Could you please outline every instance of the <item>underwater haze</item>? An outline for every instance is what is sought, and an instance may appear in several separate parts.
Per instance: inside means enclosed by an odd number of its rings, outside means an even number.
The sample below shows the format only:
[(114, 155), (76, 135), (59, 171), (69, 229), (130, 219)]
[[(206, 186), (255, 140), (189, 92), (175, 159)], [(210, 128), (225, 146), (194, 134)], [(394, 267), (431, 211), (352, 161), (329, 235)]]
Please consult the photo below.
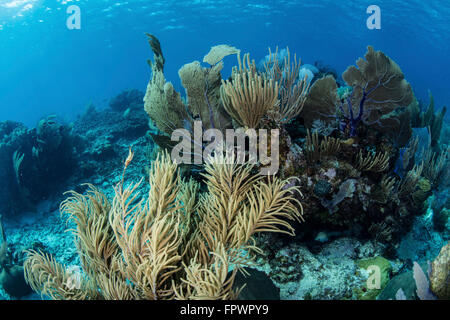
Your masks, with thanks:
[[(450, 2), (437, 0), (423, 1), (419, 0), (339, 1), (317, 0), (236, 1), (178, 0), (156, 1), (137, 0), (121, 1), (98, 0), (94, 1), (0, 0), (0, 120), (16, 120), (32, 126), (44, 115), (56, 114), (70, 121), (91, 102), (99, 106), (120, 90), (131, 88), (145, 89), (150, 71), (146, 62), (151, 56), (144, 33), (152, 33), (161, 40), (166, 59), (166, 77), (174, 83), (176, 89), (180, 88), (177, 72), (179, 66), (204, 56), (212, 45), (225, 43), (250, 53), (257, 61), (267, 54), (267, 48), (288, 47), (301, 58), (303, 63), (313, 63), (319, 60), (337, 70), (339, 74), (358, 57), (362, 56), (368, 44), (386, 53), (397, 62), (415, 91), (416, 97), (428, 100), (428, 89), (432, 92), (439, 107), (450, 102), (450, 62)], [(381, 30), (369, 30), (366, 25), (368, 5), (377, 4), (381, 9)], [(66, 23), (68, 16), (66, 10), (73, 3), (81, 8), (81, 30), (67, 30)], [(230, 69), (234, 61), (224, 67)]]

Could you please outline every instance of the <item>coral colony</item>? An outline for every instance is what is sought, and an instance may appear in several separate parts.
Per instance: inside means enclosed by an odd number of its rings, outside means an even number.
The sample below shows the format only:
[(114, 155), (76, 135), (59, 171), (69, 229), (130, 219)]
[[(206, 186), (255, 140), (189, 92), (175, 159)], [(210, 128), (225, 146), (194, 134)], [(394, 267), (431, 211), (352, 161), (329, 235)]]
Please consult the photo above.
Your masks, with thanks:
[[(251, 290), (262, 299), (377, 299), (450, 299), (449, 246), (443, 240), (433, 252), (441, 252), (428, 266), (415, 263), (408, 246), (414, 246), (414, 235), (424, 236), (422, 229), (432, 207), (432, 231), (448, 237), (448, 215), (449, 149), (441, 141), (441, 131), (448, 137), (448, 128), (443, 121), (446, 109), (435, 113), (432, 95), (427, 109), (423, 108), (398, 65), (384, 53), (369, 46), (365, 55), (340, 76), (320, 65), (304, 65), (287, 49), (271, 51), (259, 65), (238, 49), (227, 45), (215, 45), (203, 59), (204, 66), (198, 61), (183, 65), (178, 73), (187, 96), (182, 96), (164, 76), (165, 58), (158, 38), (147, 34), (154, 60), (149, 61), (152, 74), (145, 93), (135, 90), (126, 91), (111, 100), (109, 109), (99, 110), (90, 104), (83, 116), (70, 126), (53, 117), (44, 118), (35, 129), (29, 130), (19, 123), (7, 122), (0, 123), (2, 156), (8, 159), (8, 165), (0, 169), (2, 179), (15, 187), (1, 192), (2, 212), (12, 217), (17, 210), (30, 210), (62, 188), (72, 189), (64, 198), (59, 209), (71, 226), (78, 256), (61, 263), (61, 246), (40, 243), (37, 239), (20, 248), (9, 246), (4, 231), (0, 253), (0, 281), (9, 296), (22, 297), (31, 289), (53, 299), (244, 299)], [(222, 79), (223, 58), (234, 55), (238, 60), (229, 79)], [(261, 270), (267, 283), (250, 280)], [(400, 263), (398, 257), (411, 262), (409, 267)], [(246, 280), (241, 277), (242, 272), (253, 275)], [(25, 248), (27, 254), (11, 254)], [(45, 176), (46, 187), (38, 183)], [(17, 275), (24, 271), (25, 279)]]

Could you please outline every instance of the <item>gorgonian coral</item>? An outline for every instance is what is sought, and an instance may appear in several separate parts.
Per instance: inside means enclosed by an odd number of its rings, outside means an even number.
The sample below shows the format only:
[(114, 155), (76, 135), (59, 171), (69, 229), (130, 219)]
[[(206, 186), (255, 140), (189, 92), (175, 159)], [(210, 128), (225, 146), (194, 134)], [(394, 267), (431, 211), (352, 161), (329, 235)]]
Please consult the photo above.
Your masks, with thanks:
[(154, 54), (154, 61), (149, 63), (152, 69), (152, 77), (149, 82), (144, 100), (144, 108), (159, 129), (164, 133), (170, 136), (174, 130), (183, 128), (191, 131), (195, 120), (201, 120), (205, 129), (213, 128), (223, 130), (229, 127), (231, 121), (224, 109), (220, 97), (221, 77), (220, 73), (223, 67), (222, 59), (228, 54), (237, 53), (237, 49), (226, 46), (215, 46), (203, 60), (215, 64), (208, 68), (202, 67), (198, 61), (186, 64), (179, 70), (179, 76), (186, 91), (186, 100), (176, 91), (171, 83), (166, 81), (163, 71), (165, 61), (158, 38), (148, 34), (150, 45)]
[[(73, 230), (84, 273), (71, 285), (72, 271), (46, 254), (31, 250), (24, 265), (26, 279), (33, 289), (54, 299), (148, 299), (152, 300), (169, 299), (236, 299), (240, 290), (233, 285), (237, 270), (253, 261), (254, 255), (262, 251), (256, 246), (254, 235), (263, 232), (275, 232), (293, 235), (295, 231), (288, 220), (302, 220), (302, 205), (293, 196), (300, 192), (298, 187), (290, 186), (288, 181), (275, 178), (266, 179), (262, 175), (252, 175), (253, 166), (248, 164), (240, 165), (234, 156), (218, 156), (212, 159), (206, 167), (204, 175), (207, 191), (201, 193), (197, 182), (182, 180), (177, 164), (172, 161), (168, 153), (164, 153), (153, 162), (149, 177), (150, 191), (147, 198), (140, 198), (138, 189), (142, 181), (125, 187), (122, 181), (115, 186), (115, 197), (111, 203), (101, 191), (91, 186), (85, 195), (72, 192), (70, 197), (62, 203), (61, 211), (69, 216), (77, 226)], [(232, 264), (235, 268), (229, 272)]]

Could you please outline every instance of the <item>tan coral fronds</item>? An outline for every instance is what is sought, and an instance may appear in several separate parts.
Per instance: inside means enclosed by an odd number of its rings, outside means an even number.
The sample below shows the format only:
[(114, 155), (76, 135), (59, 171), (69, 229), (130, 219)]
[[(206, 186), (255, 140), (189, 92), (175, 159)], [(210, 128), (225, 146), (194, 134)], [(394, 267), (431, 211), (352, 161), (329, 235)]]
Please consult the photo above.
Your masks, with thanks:
[(159, 129), (169, 135), (171, 135), (173, 131), (180, 128), (184, 128), (183, 120), (189, 118), (184, 104), (179, 93), (174, 90), (172, 83), (166, 81), (162, 71), (154, 70), (153, 72), (152, 79), (149, 81), (144, 99), (144, 107), (146, 112), (155, 123), (158, 128)]
[(355, 167), (360, 171), (364, 171), (381, 172), (385, 171), (389, 165), (389, 153), (387, 152), (372, 153), (364, 157), (362, 150), (360, 150), (357, 156)]
[[(365, 99), (365, 109), (362, 118), (364, 122), (370, 124), (378, 121), (380, 117), (389, 113), (399, 106), (407, 106), (413, 101), (413, 95), (411, 86), (405, 79), (403, 74), (398, 64), (381, 51), (375, 51), (372, 46), (368, 46), (364, 58), (359, 58), (356, 62), (356, 66), (349, 66), (341, 76), (347, 84), (353, 87), (352, 102), (353, 113), (357, 115), (359, 112), (359, 105), (363, 98)], [(344, 112), (348, 112), (344, 107)]]
[(148, 40), (153, 52), (154, 62), (148, 61), (152, 71), (152, 76), (147, 86), (146, 93), (144, 97), (144, 108), (148, 115), (155, 123), (159, 130), (169, 135), (176, 129), (183, 128), (183, 120), (189, 118), (184, 104), (179, 93), (174, 90), (172, 83), (166, 81), (164, 74), (164, 66), (165, 60), (163, 56), (159, 40), (153, 35), (147, 34)]
[(198, 196), (200, 188), (200, 184), (191, 178), (187, 181), (183, 180), (181, 183), (180, 190), (178, 194), (178, 198), (181, 202), (186, 216), (190, 216), (197, 210), (198, 206)]
[(172, 214), (155, 215), (153, 219), (149, 219), (146, 210), (147, 205), (140, 201), (134, 205), (136, 187), (132, 186), (124, 190), (116, 189), (116, 195), (110, 215), (110, 223), (114, 231), (117, 242), (122, 252), (123, 259), (119, 263), (119, 268), (125, 277), (134, 283), (137, 295), (144, 299), (154, 300), (169, 297), (172, 293), (169, 287), (170, 283), (168, 280), (171, 274), (179, 270), (177, 263), (180, 259), (178, 252), (178, 247), (180, 243), (177, 220)]
[(21, 182), (20, 168), (25, 155), (23, 152), (22, 154), (17, 150), (13, 153), (12, 158), (13, 167), (14, 171), (16, 180), (18, 185), (20, 186)]
[(151, 218), (164, 214), (175, 213), (180, 207), (177, 197), (181, 183), (178, 166), (171, 158), (169, 152), (165, 152), (158, 155), (156, 160), (152, 163), (149, 175), (149, 180), (150, 190), (148, 199), (158, 199), (158, 201), (148, 201), (147, 204), (148, 208), (147, 209)]
[(217, 241), (224, 243), (230, 248), (238, 248), (248, 245), (249, 251), (254, 251), (252, 235), (261, 232), (278, 232), (292, 234), (293, 230), (285, 220), (302, 220), (302, 206), (295, 196), (301, 196), (299, 189), (293, 186), (286, 188), (287, 181), (272, 177), (266, 180), (261, 176), (252, 176), (250, 173), (253, 168), (250, 164), (240, 165), (236, 163), (235, 156), (231, 155), (212, 160), (206, 167), (206, 177), (209, 194), (202, 198), (201, 212), (202, 220), (198, 228), (201, 235), (196, 239), (197, 243), (194, 248), (204, 248), (200, 251), (201, 258), (206, 259), (207, 252), (214, 249)]
[(229, 127), (231, 121), (227, 113), (224, 109), (220, 100), (221, 75), (221, 71), (223, 67), (223, 63), (218, 63), (210, 68), (203, 68), (197, 60), (193, 62), (183, 65), (178, 72), (182, 84), (186, 91), (187, 107), (192, 118), (184, 121), (188, 123), (187, 128), (193, 128), (193, 120), (201, 120), (204, 128), (211, 128), (218, 129), (222, 131)]
[(134, 300), (140, 298), (135, 295), (134, 291), (130, 283), (119, 274), (116, 272), (110, 272), (108, 273), (103, 273), (98, 276), (98, 286), (101, 292), (104, 299), (109, 300)]
[(144, 109), (157, 126), (166, 135), (152, 135), (157, 143), (165, 147), (169, 147), (170, 143), (167, 138), (177, 129), (183, 129), (192, 130), (194, 121), (201, 120), (205, 128), (212, 128), (223, 130), (230, 126), (231, 120), (224, 109), (220, 100), (221, 74), (220, 74), (223, 64), (219, 62), (215, 64), (210, 68), (203, 68), (198, 61), (186, 64), (179, 70), (180, 79), (186, 91), (186, 101), (183, 101), (180, 94), (174, 88), (171, 82), (167, 82), (163, 72), (164, 60), (159, 43), (155, 44), (153, 37), (150, 42), (154, 55), (154, 63), (150, 64), (152, 68), (152, 76), (148, 84), (144, 100)]
[(371, 194), (373, 199), (378, 202), (384, 204), (385, 204), (390, 200), (397, 200), (396, 195), (395, 189), (397, 180), (394, 176), (390, 177), (387, 175), (383, 175), (382, 179), (381, 179), (379, 187), (376, 187), (372, 189), (372, 193)]
[(230, 259), (224, 246), (219, 243), (217, 247), (212, 253), (214, 263), (208, 264), (202, 264), (197, 262), (194, 257), (189, 265), (183, 265), (187, 275), (181, 280), (187, 285), (174, 288), (176, 298), (183, 300), (236, 300), (242, 288), (237, 290), (233, 289), (233, 285), (238, 268), (236, 268), (229, 274), (229, 270), (231, 266)]

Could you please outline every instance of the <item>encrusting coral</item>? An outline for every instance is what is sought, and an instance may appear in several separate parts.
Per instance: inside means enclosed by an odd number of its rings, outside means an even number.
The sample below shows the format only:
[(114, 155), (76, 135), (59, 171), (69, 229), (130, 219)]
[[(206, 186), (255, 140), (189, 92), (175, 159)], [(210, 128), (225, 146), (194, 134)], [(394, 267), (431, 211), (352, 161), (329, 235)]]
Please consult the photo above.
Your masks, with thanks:
[(74, 283), (72, 271), (42, 252), (30, 251), (24, 266), (26, 279), (34, 290), (55, 299), (230, 299), (238, 297), (239, 289), (233, 287), (234, 277), (243, 265), (248, 265), (260, 250), (255, 246), (254, 235), (261, 232), (279, 232), (293, 235), (294, 231), (288, 220), (302, 220), (302, 204), (295, 199), (299, 189), (285, 180), (252, 174), (253, 165), (237, 165), (234, 155), (219, 155), (209, 160), (204, 175), (208, 192), (200, 193), (196, 182), (183, 180), (179, 174), (177, 165), (172, 161), (167, 153), (163, 153), (153, 162), (149, 178), (150, 189), (148, 199), (140, 198), (137, 191), (142, 181), (125, 187), (122, 182), (116, 185), (114, 198), (111, 204), (102, 192), (91, 185), (85, 195), (74, 192), (61, 206), (61, 211), (69, 216), (77, 227), (72, 231), (75, 237), (83, 272)]

